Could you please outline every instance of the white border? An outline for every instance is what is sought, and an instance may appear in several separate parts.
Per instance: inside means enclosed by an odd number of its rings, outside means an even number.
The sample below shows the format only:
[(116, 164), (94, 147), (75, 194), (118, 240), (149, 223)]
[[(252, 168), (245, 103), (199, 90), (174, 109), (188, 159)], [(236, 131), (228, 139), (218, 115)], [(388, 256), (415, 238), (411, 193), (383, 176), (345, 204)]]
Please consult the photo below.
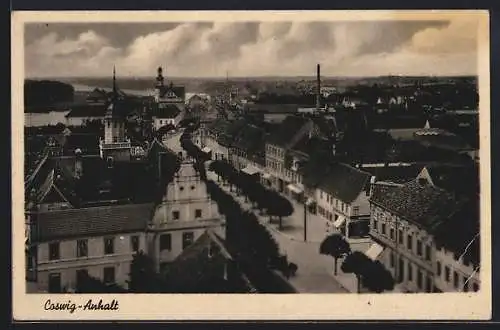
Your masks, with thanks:
[[(490, 150), (489, 17), (487, 11), (470, 10), (464, 11), (290, 11), (216, 12), (210, 11), (132, 12), (13, 12), (12, 20), (12, 149), (13, 261), (12, 267), (13, 283), (13, 315), (15, 320), (176, 320), (321, 320), (404, 319), (447, 320), (485, 320), (491, 317), (491, 207)], [(26, 294), (24, 274), (24, 235), (23, 136), (24, 22), (147, 22), (190, 21), (284, 21), (409, 20), (443, 20), (453, 18), (459, 15), (476, 15), (479, 22), (478, 41), (478, 61), (480, 104), (480, 141), (481, 209), (481, 291), (476, 293), (406, 294), (360, 295), (348, 294), (246, 295), (143, 295), (135, 294), (117, 295), (66, 295)], [(66, 312), (44, 311), (43, 306), (47, 298), (83, 303), (90, 298), (118, 299), (120, 310), (116, 312), (88, 312), (80, 311), (73, 314)]]

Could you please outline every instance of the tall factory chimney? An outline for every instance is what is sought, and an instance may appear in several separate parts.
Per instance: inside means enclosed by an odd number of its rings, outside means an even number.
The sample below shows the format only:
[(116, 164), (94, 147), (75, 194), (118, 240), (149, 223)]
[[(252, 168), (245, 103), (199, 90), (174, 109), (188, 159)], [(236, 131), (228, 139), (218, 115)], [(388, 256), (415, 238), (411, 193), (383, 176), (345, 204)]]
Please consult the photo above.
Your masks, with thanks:
[(320, 101), (321, 86), (320, 69), (320, 64), (317, 64), (317, 77), (316, 96), (316, 111), (320, 111), (319, 110), (321, 106)]

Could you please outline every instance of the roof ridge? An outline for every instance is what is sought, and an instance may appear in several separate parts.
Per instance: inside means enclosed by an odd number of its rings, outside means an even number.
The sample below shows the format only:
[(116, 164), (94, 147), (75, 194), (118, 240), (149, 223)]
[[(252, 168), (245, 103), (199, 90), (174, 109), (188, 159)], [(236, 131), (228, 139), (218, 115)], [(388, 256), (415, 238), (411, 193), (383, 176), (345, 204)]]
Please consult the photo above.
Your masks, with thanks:
[(113, 209), (123, 208), (138, 207), (154, 206), (154, 203), (149, 202), (151, 203), (134, 203), (124, 204), (104, 205), (91, 207), (87, 207), (70, 209), (44, 211), (38, 212), (41, 214), (49, 213), (51, 214), (68, 212), (66, 213), (75, 212), (80, 212), (88, 210), (108, 209), (112, 208)]

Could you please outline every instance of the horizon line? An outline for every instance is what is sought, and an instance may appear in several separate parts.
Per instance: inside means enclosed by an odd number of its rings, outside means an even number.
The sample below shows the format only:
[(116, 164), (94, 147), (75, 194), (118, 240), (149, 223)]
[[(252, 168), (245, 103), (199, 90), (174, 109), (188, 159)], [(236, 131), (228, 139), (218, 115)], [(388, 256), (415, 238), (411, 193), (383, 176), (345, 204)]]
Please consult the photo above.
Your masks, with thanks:
[[(421, 74), (420, 75), (406, 74), (386, 74), (384, 75), (369, 75), (365, 76), (357, 75), (340, 75), (336, 76), (326, 75), (322, 75), (320, 79), (341, 79), (350, 78), (354, 79), (373, 78), (385, 78), (389, 77), (402, 78), (453, 78), (478, 77), (478, 74), (468, 74), (446, 75), (437, 75), (429, 74), (425, 75)], [(170, 79), (232, 79), (247, 79), (270, 78), (307, 78), (316, 79), (316, 75), (261, 75), (259, 76), (181, 76), (170, 76), (165, 78)], [(100, 76), (27, 76), (23, 80), (34, 79), (84, 79), (101, 78), (112, 79), (112, 76), (108, 75), (104, 75)], [(144, 79), (154, 79), (154, 76), (144, 75), (136, 76), (130, 75), (128, 76), (117, 76), (117, 81), (124, 78), (131, 79), (129, 78)]]

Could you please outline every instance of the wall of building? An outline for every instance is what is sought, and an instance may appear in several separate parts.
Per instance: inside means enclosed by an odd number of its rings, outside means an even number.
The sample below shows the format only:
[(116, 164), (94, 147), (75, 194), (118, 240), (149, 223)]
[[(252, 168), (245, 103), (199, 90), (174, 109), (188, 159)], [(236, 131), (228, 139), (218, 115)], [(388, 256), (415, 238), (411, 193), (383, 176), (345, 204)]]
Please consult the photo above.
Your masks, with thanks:
[[(142, 231), (137, 233), (119, 234), (106, 236), (86, 237), (78, 238), (87, 240), (88, 253), (86, 257), (77, 257), (77, 239), (59, 241), (59, 248), (60, 258), (57, 260), (49, 260), (49, 246), (51, 242), (47, 242), (41, 243), (38, 247), (38, 287), (40, 291), (48, 291), (49, 277), (51, 273), (60, 273), (62, 287), (74, 288), (76, 284), (76, 271), (84, 269), (88, 271), (90, 275), (99, 279), (103, 280), (104, 267), (115, 267), (115, 282), (120, 285), (126, 288), (126, 282), (129, 278), (130, 264), (132, 260), (134, 252), (132, 248), (131, 236), (139, 236), (139, 250), (146, 251), (146, 236)], [(109, 237), (114, 238), (114, 253), (109, 255), (104, 255), (104, 240)]]
[[(432, 236), (422, 229), (413, 223), (399, 217), (377, 206), (372, 204), (370, 220), (370, 236), (379, 243), (387, 250), (383, 255), (380, 261), (392, 272), (394, 277), (401, 277), (401, 286), (412, 292), (429, 292), (434, 290), (434, 271), (435, 249)], [(401, 261), (403, 267), (395, 270)], [(419, 273), (421, 274), (423, 280), (419, 281)], [(419, 244), (421, 247), (420, 252), (418, 248)]]
[(438, 289), (444, 292), (452, 291), (477, 291), (480, 286), (480, 275), (479, 271), (474, 272), (474, 268), (473, 265), (465, 265), (462, 260), (456, 260), (454, 254), (442, 248), (436, 250), (435, 263), (435, 284)]
[(24, 126), (29, 127), (38, 127), (50, 125), (56, 125), (59, 123), (63, 124), (66, 123), (66, 115), (71, 111), (68, 110), (64, 111), (52, 111), (45, 113), (24, 113)]
[(172, 118), (165, 118), (153, 117), (153, 121), (154, 129), (157, 130), (164, 126), (171, 124), (172, 125), (176, 127), (177, 127), (184, 117), (184, 111), (181, 111), (176, 117)]
[(105, 138), (104, 140), (106, 144), (107, 143), (121, 142), (125, 141), (125, 123), (118, 120), (105, 119)]

